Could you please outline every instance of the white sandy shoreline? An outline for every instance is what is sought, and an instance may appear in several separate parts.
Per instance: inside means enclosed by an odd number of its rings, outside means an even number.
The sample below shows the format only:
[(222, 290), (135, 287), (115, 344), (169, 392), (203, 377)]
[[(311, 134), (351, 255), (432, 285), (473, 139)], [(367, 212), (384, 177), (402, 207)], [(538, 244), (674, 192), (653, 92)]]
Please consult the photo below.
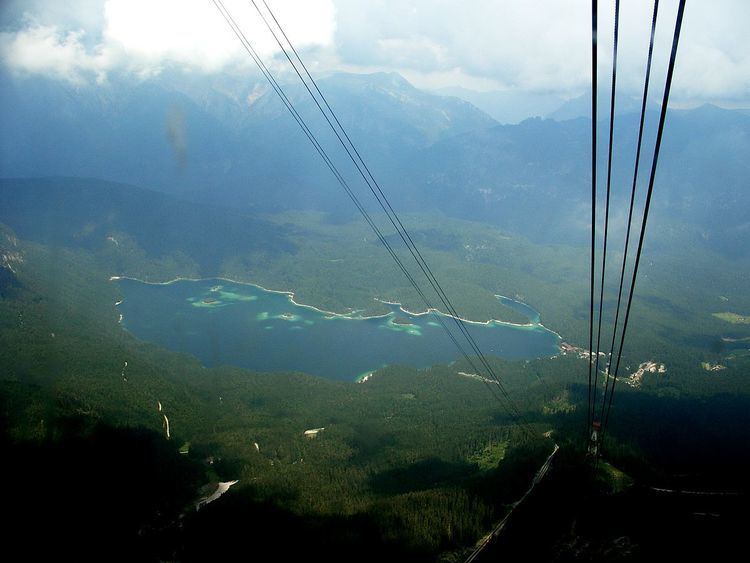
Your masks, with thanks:
[[(365, 316), (352, 316), (354, 313), (339, 313), (331, 311), (327, 311), (311, 305), (295, 301), (295, 292), (286, 290), (278, 290), (266, 288), (256, 283), (241, 281), (223, 277), (197, 278), (178, 277), (165, 282), (151, 282), (128, 276), (111, 276), (108, 281), (129, 280), (150, 285), (169, 285), (182, 281), (190, 281), (195, 282), (217, 280), (235, 284), (255, 287), (267, 292), (287, 295), (290, 302), (296, 306), (313, 310), (328, 316), (356, 320), (363, 320), (384, 318), (394, 314), (392, 311), (381, 315)], [(374, 300), (387, 305), (398, 306), (399, 310), (406, 314), (414, 316), (422, 316), (434, 313), (466, 323), (486, 326), (493, 325), (502, 325), (527, 330), (540, 327), (554, 334), (562, 339), (560, 334), (548, 328), (541, 323), (516, 323), (495, 319), (484, 321), (477, 321), (456, 316), (446, 313), (434, 308), (421, 312), (413, 312), (405, 309), (401, 303), (386, 300), (374, 297)], [(496, 298), (508, 299), (520, 303), (519, 301), (497, 294)]]
[(178, 277), (165, 282), (151, 282), (128, 276), (111, 276), (108, 281), (129, 280), (150, 285), (170, 285), (177, 282), (184, 281), (198, 282), (205, 281), (217, 280), (230, 283), (255, 287), (267, 292), (279, 294), (287, 295), (291, 303), (296, 306), (311, 309), (328, 316), (338, 317), (352, 319), (358, 319), (381, 318), (387, 316), (391, 313), (369, 317), (352, 317), (350, 313), (339, 313), (331, 311), (327, 311), (308, 304), (300, 303), (294, 300), (294, 292), (290, 291), (282, 290), (269, 289), (255, 283), (242, 281), (221, 277), (199, 278), (192, 278)]
[[(398, 302), (392, 302), (376, 298), (373, 299), (387, 305), (398, 306), (401, 311), (412, 316), (423, 316), (432, 313), (436, 313), (442, 316), (459, 320), (466, 323), (488, 326), (492, 324), (510, 326), (520, 328), (534, 328), (538, 326), (545, 328), (541, 323), (515, 323), (507, 321), (503, 321), (498, 319), (491, 319), (487, 321), (477, 321), (455, 316), (441, 311), (435, 308), (431, 308), (422, 312), (413, 312), (406, 309)], [(494, 296), (506, 298), (504, 296), (496, 295)]]

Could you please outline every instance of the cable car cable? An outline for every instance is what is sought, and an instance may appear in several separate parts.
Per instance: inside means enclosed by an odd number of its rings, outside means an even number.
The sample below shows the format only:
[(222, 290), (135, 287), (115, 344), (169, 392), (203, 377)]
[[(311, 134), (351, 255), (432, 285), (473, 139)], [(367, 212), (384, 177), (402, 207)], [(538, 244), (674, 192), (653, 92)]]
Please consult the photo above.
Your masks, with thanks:
[[(455, 323), (468, 341), (487, 371), (498, 384), (505, 396), (507, 393), (499, 377), (497, 376), (473, 338), (464, 325), (463, 321), (403, 224), (372, 174), (370, 170), (333, 110), (275, 16), (265, 0), (264, 5), (294, 53), (297, 59), (339, 128), (335, 126), (304, 79), (268, 20), (260, 9), (255, 0), (249, 0), (253, 5), (305, 87), (355, 166), (414, 259), (443, 304), (448, 310)], [(352, 151), (356, 154), (357, 158), (353, 156)], [(348, 145), (342, 136), (346, 138)]]
[[(291, 103), (281, 87), (262, 61), (221, 0), (212, 0), (212, 1), (256, 64), (282, 100), (326, 164), (350, 197), (390, 254), (425, 303), (429, 310), (437, 311), (431, 304), (376, 225), (350, 188), (314, 135)], [(506, 408), (516, 424), (528, 434), (529, 430), (525, 423), (519, 423), (520, 413), (505, 392), (504, 394), (508, 403)], [(435, 315), (453, 342), (474, 370), (478, 371), (470, 358), (456, 340), (454, 335), (447, 329), (440, 315)], [(485, 380), (485, 383), (498, 401), (502, 402), (491, 386)]]
[(652, 196), (659, 155), (663, 134), (674, 70), (686, 0), (680, 0), (676, 20), (668, 69), (660, 115), (649, 180), (648, 188), (640, 232), (638, 245), (629, 293), (612, 386), (608, 402), (607, 409), (602, 428), (602, 437), (604, 436), (608, 424), (625, 339), (638, 272)]
[[(644, 85), (634, 170), (628, 216), (618, 293), (618, 297), (609, 356), (610, 360), (608, 374), (611, 375), (612, 361), (616, 339), (626, 267), (628, 255), (632, 221), (639, 168), (648, 95), (654, 42), (658, 12), (659, 0), (654, 0), (653, 12)], [(608, 376), (605, 386), (604, 398), (600, 414), (600, 420), (603, 419), (605, 405), (607, 401), (607, 388), (610, 380)]]

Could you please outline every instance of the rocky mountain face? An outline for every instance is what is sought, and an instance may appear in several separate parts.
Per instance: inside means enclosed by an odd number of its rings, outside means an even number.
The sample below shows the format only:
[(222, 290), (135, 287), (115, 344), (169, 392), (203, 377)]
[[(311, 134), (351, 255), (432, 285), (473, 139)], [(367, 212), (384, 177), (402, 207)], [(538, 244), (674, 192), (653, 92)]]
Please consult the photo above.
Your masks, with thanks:
[[(0, 82), (0, 102), (12, 109), (0, 135), (0, 168), (3, 177), (73, 176), (97, 178), (147, 187), (197, 202), (230, 206), (241, 211), (270, 212), (298, 209), (318, 209), (344, 219), (355, 217), (356, 211), (277, 96), (263, 83), (235, 80), (216, 81), (211, 87), (168, 75), (135, 85), (113, 81), (106, 88), (68, 85), (45, 79), (4, 77)], [(321, 79), (318, 85), (398, 211), (433, 210), (453, 216), (488, 222), (540, 242), (586, 243), (588, 233), (590, 185), (590, 122), (586, 119), (528, 119), (516, 125), (501, 125), (467, 101), (423, 92), (395, 73), (363, 75), (340, 74)], [(747, 156), (750, 152), (750, 115), (706, 105), (691, 111), (671, 111), (668, 117), (654, 197), (654, 215), (668, 233), (676, 233), (729, 254), (746, 255), (742, 241), (748, 234)], [(638, 112), (617, 114), (612, 183), (612, 229), (624, 231), (638, 124)], [(294, 83), (281, 85), (349, 183), (373, 211), (377, 209), (361, 179), (302, 85)], [(647, 122), (638, 192), (645, 193), (658, 114), (651, 110)], [(606, 122), (602, 122), (599, 155), (601, 202), (604, 198), (606, 159)]]

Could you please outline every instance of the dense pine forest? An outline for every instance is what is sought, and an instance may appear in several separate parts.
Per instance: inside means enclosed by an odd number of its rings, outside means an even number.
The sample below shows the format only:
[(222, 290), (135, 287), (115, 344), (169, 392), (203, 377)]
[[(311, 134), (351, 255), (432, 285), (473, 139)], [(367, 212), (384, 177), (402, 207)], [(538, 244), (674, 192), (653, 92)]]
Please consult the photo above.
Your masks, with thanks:
[(6, 558), (23, 560), (187, 562), (284, 561), (423, 563), (733, 560), (745, 551), (750, 465), (750, 170), (749, 5), (745, 0), (617, 2), (258, 0), (2, 0), (0, 8), (0, 477), (4, 489)]
[[(425, 560), (458, 558), (497, 522), (524, 491), (555, 443), (563, 445), (562, 468), (581, 467), (585, 362), (573, 354), (529, 361), (491, 360), (524, 418), (527, 432), (493, 398), (482, 381), (458, 375), (472, 370), (463, 360), (419, 370), (405, 366), (387, 366), (364, 383), (335, 381), (301, 374), (263, 374), (230, 367), (205, 368), (193, 358), (138, 341), (119, 325), (116, 302), (123, 298), (110, 276), (131, 273), (158, 280), (201, 275), (201, 251), (189, 241), (179, 248), (148, 234), (148, 218), (133, 212), (138, 224), (119, 226), (116, 212), (98, 227), (84, 211), (79, 220), (50, 222), (55, 232), (41, 232), (32, 220), (22, 224), (21, 198), (12, 216), (24, 238), (6, 226), (3, 231), (2, 328), (2, 407), (6, 481), (24, 484), (12, 490), (15, 538), (24, 543), (30, 530), (62, 520), (54, 546), (74, 556), (94, 557), (113, 542), (126, 546), (121, 558), (206, 560), (238, 553), (249, 542), (258, 555), (327, 553), (327, 557)], [(660, 346), (658, 360), (669, 366), (665, 374), (647, 374), (639, 388), (623, 384), (606, 449), (607, 470), (597, 477), (605, 491), (633, 482), (656, 487), (717, 487), (744, 490), (747, 445), (744, 373), (748, 360), (739, 350), (695, 344)], [(303, 265), (324, 260), (331, 231), (356, 227), (327, 225), (312, 217), (305, 224), (281, 216), (266, 219), (282, 242), (278, 254), (258, 256), (249, 250), (265, 284), (297, 283), (293, 257)], [(364, 295), (390, 282), (354, 269), (351, 293), (330, 290), (308, 275), (300, 289), (301, 299), (339, 310), (365, 303)], [(481, 235), (478, 226), (456, 223), (453, 233), (433, 253), (441, 267), (450, 268), (458, 250)], [(196, 511), (196, 504), (222, 482), (239, 481), (221, 501)], [(463, 297), (479, 311), (499, 287), (479, 285)], [(471, 272), (492, 271), (492, 263), (480, 259), (468, 263)], [(646, 359), (652, 345), (634, 346), (632, 363)], [(495, 301), (495, 315), (514, 320), (514, 312)], [(727, 363), (721, 372), (706, 372), (702, 361)], [(557, 299), (558, 315), (570, 316), (571, 303)], [(6, 180), (3, 193), (8, 202), (19, 184)], [(541, 320), (557, 330), (554, 306)], [(159, 259), (183, 250), (183, 264)], [(206, 256), (216, 257), (211, 238), (203, 239)], [(61, 204), (48, 207), (48, 217), (68, 210)], [(574, 336), (579, 327), (564, 324), (560, 334)], [(659, 326), (683, 326), (661, 314)], [(324, 428), (313, 440), (303, 434), (310, 428)], [(725, 322), (703, 314), (710, 327)], [(104, 233), (115, 233), (120, 245), (114, 246)], [(37, 506), (53, 506), (40, 519)], [(53, 179), (36, 185), (57, 189)], [(347, 256), (347, 250), (338, 245), (336, 256)], [(658, 338), (659, 332), (647, 332), (642, 338)], [(654, 311), (644, 310), (644, 326)], [(684, 298), (671, 293), (671, 304)], [(51, 546), (37, 545), (40, 554)]]

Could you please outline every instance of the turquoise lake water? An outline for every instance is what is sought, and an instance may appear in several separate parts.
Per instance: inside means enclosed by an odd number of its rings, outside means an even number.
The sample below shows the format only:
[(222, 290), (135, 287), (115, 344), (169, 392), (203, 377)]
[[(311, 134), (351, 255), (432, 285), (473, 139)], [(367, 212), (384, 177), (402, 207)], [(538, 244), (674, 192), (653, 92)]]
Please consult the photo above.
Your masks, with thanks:
[[(118, 308), (122, 314), (124, 327), (137, 337), (175, 351), (195, 355), (205, 366), (232, 365), (258, 371), (298, 371), (335, 379), (351, 380), (389, 364), (402, 364), (421, 368), (458, 359), (460, 354), (437, 321), (435, 314), (417, 315), (403, 312), (398, 305), (387, 305), (392, 310), (385, 316), (373, 318), (334, 315), (294, 303), (288, 294), (268, 291), (256, 286), (215, 279), (193, 281), (181, 280), (166, 284), (151, 284), (129, 279), (119, 279), (118, 284), (125, 298)], [(515, 326), (497, 322), (485, 324), (465, 324), (485, 355), (493, 355), (508, 359), (527, 359), (551, 356), (559, 352), (559, 336), (539, 324), (539, 313), (527, 305), (510, 299), (499, 297), (501, 301), (529, 318), (530, 326)], [(450, 317), (443, 316), (444, 321), (452, 330), (456, 326)]]

